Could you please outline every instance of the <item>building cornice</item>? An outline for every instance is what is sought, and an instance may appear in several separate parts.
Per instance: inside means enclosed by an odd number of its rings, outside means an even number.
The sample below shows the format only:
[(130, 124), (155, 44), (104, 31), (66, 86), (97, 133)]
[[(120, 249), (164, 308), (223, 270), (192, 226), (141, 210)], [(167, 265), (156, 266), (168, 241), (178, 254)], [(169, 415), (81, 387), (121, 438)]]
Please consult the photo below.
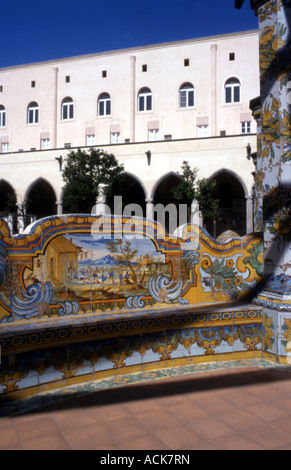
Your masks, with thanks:
[(59, 64), (72, 61), (84, 60), (105, 57), (118, 54), (132, 54), (157, 49), (171, 47), (183, 46), (192, 44), (196, 44), (204, 42), (213, 42), (226, 39), (244, 36), (259, 35), (259, 31), (256, 29), (250, 30), (232, 33), (227, 33), (219, 35), (209, 36), (164, 43), (153, 44), (129, 48), (105, 51), (101, 52), (68, 57), (53, 59), (47, 61), (43, 61), (17, 65), (0, 68), (0, 72), (5, 71), (26, 68), (55, 64)]

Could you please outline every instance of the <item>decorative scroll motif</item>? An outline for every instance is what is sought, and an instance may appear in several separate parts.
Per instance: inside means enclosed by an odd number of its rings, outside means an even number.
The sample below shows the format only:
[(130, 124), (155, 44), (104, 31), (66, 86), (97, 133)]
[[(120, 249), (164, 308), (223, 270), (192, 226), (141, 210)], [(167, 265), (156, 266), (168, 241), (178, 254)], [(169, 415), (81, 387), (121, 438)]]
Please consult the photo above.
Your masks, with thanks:
[(18, 318), (26, 318), (37, 317), (43, 315), (48, 309), (51, 303), (53, 296), (53, 290), (52, 286), (50, 282), (46, 282), (45, 284), (39, 282), (39, 283), (32, 285), (27, 288), (26, 292), (21, 289), (23, 300), (12, 294), (11, 295), (11, 301), (13, 314)]
[(126, 306), (129, 308), (141, 308), (145, 307), (145, 301), (143, 300), (143, 296), (131, 296), (126, 299)]
[(77, 301), (73, 301), (71, 302), (67, 301), (65, 302), (60, 302), (60, 307), (58, 310), (58, 314), (60, 315), (64, 315), (77, 314), (79, 311), (79, 304)]
[(149, 289), (150, 293), (155, 300), (160, 303), (162, 302), (169, 303), (173, 303), (178, 300), (181, 303), (189, 303), (185, 300), (181, 299), (182, 286), (183, 284), (181, 280), (174, 284), (174, 280), (170, 280), (167, 276), (160, 275), (156, 278), (152, 276), (149, 281)]

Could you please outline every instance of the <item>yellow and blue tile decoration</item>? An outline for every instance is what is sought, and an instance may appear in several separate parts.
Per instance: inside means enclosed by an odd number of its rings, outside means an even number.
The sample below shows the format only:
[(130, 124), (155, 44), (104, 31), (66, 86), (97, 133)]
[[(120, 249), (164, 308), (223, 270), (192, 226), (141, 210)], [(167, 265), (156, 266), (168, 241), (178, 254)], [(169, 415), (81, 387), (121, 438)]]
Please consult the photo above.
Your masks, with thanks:
[(249, 303), (262, 281), (262, 238), (258, 235), (251, 235), (222, 244), (218, 243), (201, 227), (191, 225), (185, 227), (181, 238), (170, 238), (158, 223), (144, 219), (103, 217), (100, 231), (101, 218), (84, 215), (53, 216), (37, 221), (24, 233), (12, 237), (5, 222), (0, 219), (0, 280), (1, 284), (0, 303), (0, 344), (1, 348), (0, 391), (2, 398), (20, 398), (24, 396), (91, 380), (119, 377), (127, 374), (223, 360), (250, 359), (261, 357), (263, 337), (262, 308)]
[(290, 43), (291, 27), (291, 0), (270, 0), (258, 3), (260, 68), (261, 95), (259, 108), (254, 115), (258, 123), (258, 143), (257, 147), (255, 181), (256, 192), (255, 201), (255, 227), (263, 232), (264, 248), (264, 283), (255, 300), (256, 305), (263, 307), (263, 321), (264, 333), (263, 350), (266, 357), (274, 358), (283, 363), (290, 363), (291, 343), (291, 225), (291, 206), (290, 202), (291, 182), (291, 116), (290, 112), (291, 98), (290, 88), (291, 68), (291, 47)]

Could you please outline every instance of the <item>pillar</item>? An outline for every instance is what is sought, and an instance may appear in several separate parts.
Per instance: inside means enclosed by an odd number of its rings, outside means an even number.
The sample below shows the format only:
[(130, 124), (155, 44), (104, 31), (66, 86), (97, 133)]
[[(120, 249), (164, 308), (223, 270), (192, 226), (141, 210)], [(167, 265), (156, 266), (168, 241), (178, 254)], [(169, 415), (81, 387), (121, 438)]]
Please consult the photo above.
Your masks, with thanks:
[(130, 142), (135, 142), (135, 124), (136, 104), (136, 57), (134, 56), (130, 56)]
[(57, 140), (58, 130), (58, 74), (59, 70), (57, 66), (53, 68), (54, 74), (54, 115), (53, 120), (54, 124), (53, 131), (53, 140), (52, 145), (53, 149), (58, 147), (57, 143), (58, 139)]
[(212, 43), (211, 48), (211, 74), (212, 78), (211, 93), (212, 115), (212, 136), (216, 136), (217, 134), (217, 45)]
[(255, 301), (258, 304), (263, 306), (264, 326), (264, 354), (282, 363), (290, 363), (291, 339), (291, 190), (291, 121), (288, 83), (290, 79), (291, 31), (291, 5), (289, 0), (270, 0), (263, 2), (256, 2), (259, 6), (258, 12), (259, 22), (260, 44), (261, 104), (260, 127), (258, 139), (256, 182), (261, 188), (262, 198), (264, 255), (264, 284)]
[(246, 233), (249, 234), (253, 232), (253, 201), (251, 196), (247, 196), (246, 199)]
[(147, 199), (146, 202), (146, 219), (154, 220), (154, 207), (153, 200), (151, 199)]

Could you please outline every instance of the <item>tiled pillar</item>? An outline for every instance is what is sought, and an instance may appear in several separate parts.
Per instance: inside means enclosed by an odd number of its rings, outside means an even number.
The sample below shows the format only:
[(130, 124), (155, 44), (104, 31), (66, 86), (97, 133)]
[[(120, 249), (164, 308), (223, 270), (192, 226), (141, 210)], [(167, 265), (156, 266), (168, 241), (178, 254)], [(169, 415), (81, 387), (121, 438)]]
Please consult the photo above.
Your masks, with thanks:
[(264, 285), (255, 302), (265, 306), (265, 337), (264, 350), (277, 358), (278, 362), (287, 362), (290, 355), (291, 346), (291, 118), (290, 111), (291, 103), (288, 103), (288, 83), (291, 77), (291, 4), (289, 0), (270, 0), (261, 4), (258, 10), (260, 37), (261, 108), (261, 132), (259, 133), (256, 178), (260, 182), (263, 199), (264, 268)]

